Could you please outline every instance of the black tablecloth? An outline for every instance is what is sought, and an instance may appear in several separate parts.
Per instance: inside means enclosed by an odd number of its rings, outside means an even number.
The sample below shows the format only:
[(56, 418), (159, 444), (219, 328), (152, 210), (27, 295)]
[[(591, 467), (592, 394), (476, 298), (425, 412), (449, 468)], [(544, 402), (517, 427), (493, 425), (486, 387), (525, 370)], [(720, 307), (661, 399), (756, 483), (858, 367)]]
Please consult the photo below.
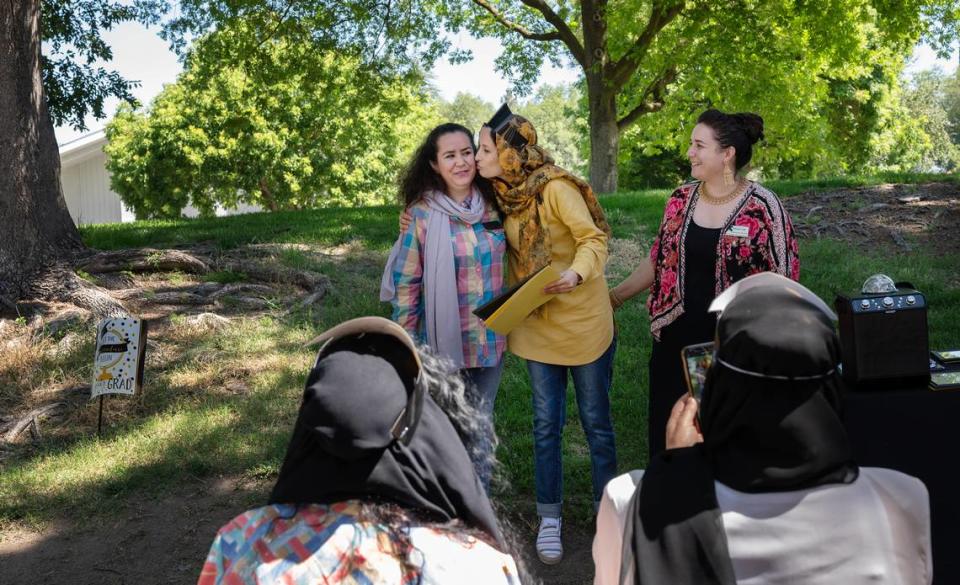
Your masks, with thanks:
[(960, 390), (929, 391), (925, 390), (864, 393), (850, 393), (846, 396), (844, 418), (858, 464), (867, 467), (880, 467), (898, 470), (921, 479), (930, 493), (934, 579), (936, 585), (960, 584), (960, 511), (960, 457), (956, 450), (960, 447), (957, 430), (960, 426)]

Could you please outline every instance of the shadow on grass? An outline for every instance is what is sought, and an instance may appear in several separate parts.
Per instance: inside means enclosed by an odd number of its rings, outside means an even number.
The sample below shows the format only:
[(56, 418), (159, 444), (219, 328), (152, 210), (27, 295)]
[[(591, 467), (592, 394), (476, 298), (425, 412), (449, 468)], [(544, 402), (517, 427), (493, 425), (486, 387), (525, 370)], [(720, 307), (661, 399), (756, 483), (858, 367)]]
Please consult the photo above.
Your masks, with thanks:
[(258, 474), (265, 467), (277, 470), (290, 435), (302, 390), (304, 372), (296, 367), (279, 371), (276, 387), (282, 391), (266, 390), (241, 397), (208, 397), (191, 406), (175, 405), (149, 418), (112, 429), (103, 439), (77, 438), (66, 444), (51, 444), (29, 460), (16, 462), (5, 471), (3, 485), (0, 489), (0, 522), (23, 521), (29, 524), (42, 524), (67, 515), (75, 519), (115, 512), (114, 507), (128, 498), (155, 496), (178, 484), (217, 474)]

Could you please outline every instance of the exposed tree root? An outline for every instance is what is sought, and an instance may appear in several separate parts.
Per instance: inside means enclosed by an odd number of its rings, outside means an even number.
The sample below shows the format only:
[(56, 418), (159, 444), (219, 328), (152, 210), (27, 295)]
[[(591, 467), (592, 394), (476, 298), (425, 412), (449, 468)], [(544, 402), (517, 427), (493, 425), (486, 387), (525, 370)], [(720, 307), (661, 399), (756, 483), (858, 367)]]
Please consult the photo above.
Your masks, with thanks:
[(60, 294), (55, 296), (58, 301), (71, 303), (94, 314), (96, 320), (107, 318), (130, 316), (130, 313), (124, 305), (112, 297), (104, 290), (74, 275), (71, 283), (64, 286)]
[(285, 268), (279, 266), (248, 262), (224, 262), (223, 269), (245, 274), (254, 280), (262, 282), (273, 282), (294, 284), (306, 290), (315, 292), (322, 289), (327, 290), (330, 284), (329, 278), (323, 274), (307, 270), (297, 270)]
[(887, 228), (887, 231), (892, 240), (901, 248), (906, 251), (911, 251), (913, 247), (912, 245), (908, 243), (899, 231), (893, 228)]
[(115, 272), (113, 273), (102, 273), (96, 275), (96, 281), (98, 285), (104, 288), (112, 290), (121, 290), (136, 287), (135, 281), (130, 274), (123, 272)]
[[(207, 282), (151, 289), (138, 287), (137, 282), (129, 273), (147, 273), (177, 271), (198, 274), (210, 273), (212, 266), (194, 254), (179, 250), (142, 248), (97, 253), (80, 258), (74, 266), (60, 264), (49, 269), (33, 282), (30, 299), (68, 303), (89, 312), (95, 320), (131, 315), (126, 303), (134, 308), (147, 305), (232, 307), (243, 310), (259, 311), (275, 308), (279, 291), (272, 284), (292, 285), (305, 290), (305, 296), (288, 306), (288, 312), (315, 305), (328, 294), (331, 284), (327, 275), (309, 270), (288, 268), (278, 264), (255, 260), (230, 258), (215, 263), (214, 269), (243, 273), (249, 281), (225, 285), (214, 282)], [(19, 315), (32, 304), (28, 301), (17, 304), (0, 297), (0, 311)], [(79, 277), (75, 270), (87, 272), (96, 282), (109, 286), (108, 290)], [(27, 310), (31, 314), (39, 312)]]
[(68, 266), (56, 266), (51, 268), (34, 280), (32, 288), (32, 297), (36, 299), (62, 302), (71, 304), (91, 312), (96, 320), (111, 317), (123, 317), (130, 314), (123, 304), (114, 298), (105, 290), (77, 276)]
[(238, 293), (251, 293), (259, 295), (271, 295), (277, 292), (272, 288), (265, 285), (245, 283), (237, 283), (228, 285), (209, 295), (209, 298), (215, 302), (226, 296), (235, 295)]
[(12, 442), (21, 434), (29, 428), (34, 439), (39, 439), (39, 421), (47, 417), (53, 416), (67, 405), (62, 402), (55, 402), (34, 409), (22, 416), (18, 417), (10, 417), (9, 420), (0, 423), (0, 432), (4, 433), (3, 439), (7, 442)]
[(196, 274), (205, 274), (211, 270), (206, 263), (194, 256), (180, 250), (141, 248), (105, 252), (101, 252), (80, 261), (76, 267), (90, 273), (109, 273), (125, 271), (138, 272), (179, 271)]

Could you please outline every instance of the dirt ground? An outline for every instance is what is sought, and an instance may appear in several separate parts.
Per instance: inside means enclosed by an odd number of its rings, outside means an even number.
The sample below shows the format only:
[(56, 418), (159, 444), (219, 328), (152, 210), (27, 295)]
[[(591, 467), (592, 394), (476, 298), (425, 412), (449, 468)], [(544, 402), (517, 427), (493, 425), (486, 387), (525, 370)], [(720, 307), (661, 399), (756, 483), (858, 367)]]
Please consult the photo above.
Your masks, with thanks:
[(947, 183), (929, 183), (914, 185), (885, 184), (877, 186), (805, 193), (784, 199), (799, 236), (803, 238), (825, 238), (838, 239), (864, 251), (904, 253), (920, 248), (938, 255), (960, 253), (960, 185)]
[[(93, 585), (188, 584), (195, 583), (214, 535), (219, 528), (239, 513), (263, 503), (270, 487), (266, 482), (246, 483), (230, 479), (218, 479), (206, 483), (183, 487), (163, 499), (123, 503), (122, 511), (107, 518), (77, 520), (65, 517), (41, 533), (23, 529), (9, 531), (0, 538), (0, 582), (4, 585)], [(537, 560), (533, 543), (533, 533), (519, 535), (526, 544), (523, 552), (527, 566), (545, 584), (568, 585), (588, 585), (593, 579), (592, 531), (579, 530), (569, 525), (564, 527), (565, 558), (560, 565), (546, 566)]]
[(6, 534), (0, 544), (0, 582), (6, 585), (35, 584), (120, 585), (149, 584), (180, 584), (195, 583), (206, 554), (216, 530), (244, 509), (241, 509), (265, 488), (261, 486), (240, 485), (228, 480), (217, 480), (205, 485), (193, 486), (159, 500), (123, 503), (122, 512), (109, 519), (76, 520), (66, 517), (41, 533), (22, 530)]
[[(270, 486), (224, 478), (182, 487), (160, 500), (120, 502), (120, 510), (105, 514), (105, 518), (76, 519), (66, 515), (41, 533), (19, 528), (0, 534), (0, 584), (141, 584), (194, 583), (215, 531), (233, 516), (263, 500)], [(784, 200), (800, 237), (838, 239), (864, 251), (906, 253), (919, 247), (938, 255), (960, 253), (960, 185), (933, 183), (921, 185), (886, 185), (801, 194)], [(593, 569), (591, 555), (592, 529), (567, 525), (564, 532), (565, 560), (557, 566), (544, 566), (535, 559), (532, 533), (522, 535), (529, 567), (547, 584), (578, 585), (592, 582)], [(164, 307), (192, 314), (190, 307)], [(153, 288), (165, 285), (158, 281)]]

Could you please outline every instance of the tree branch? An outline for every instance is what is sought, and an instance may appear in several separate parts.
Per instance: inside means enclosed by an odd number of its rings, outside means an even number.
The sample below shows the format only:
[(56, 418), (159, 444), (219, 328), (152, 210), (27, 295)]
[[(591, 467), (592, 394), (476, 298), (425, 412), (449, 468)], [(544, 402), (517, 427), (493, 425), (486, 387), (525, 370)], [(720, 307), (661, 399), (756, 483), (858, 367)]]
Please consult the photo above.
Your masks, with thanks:
[(677, 67), (674, 65), (667, 69), (647, 86), (643, 92), (640, 104), (633, 109), (617, 122), (618, 128), (621, 132), (637, 121), (642, 115), (658, 111), (663, 107), (666, 93), (666, 87), (676, 79), (677, 75)]
[(259, 50), (264, 44), (273, 39), (276, 34), (287, 18), (295, 3), (290, 2), (279, 16), (276, 24), (271, 31), (264, 36), (253, 50), (254, 53)]
[(559, 35), (559, 39), (567, 46), (576, 61), (586, 70), (586, 60), (585, 51), (583, 45), (566, 23), (544, 0), (520, 0), (526, 5), (539, 11), (547, 22), (554, 26), (555, 32)]
[(611, 68), (610, 82), (615, 92), (619, 92), (629, 80), (636, 71), (658, 33), (681, 13), (684, 7), (684, 2), (671, 0), (665, 2), (659, 1), (653, 4), (649, 21), (644, 29), (631, 47)]
[(545, 41), (562, 40), (561, 35), (557, 30), (541, 33), (533, 32), (519, 24), (509, 20), (486, 0), (472, 0), (475, 4), (483, 8), (494, 17), (494, 19), (506, 28), (521, 35), (528, 40)]

